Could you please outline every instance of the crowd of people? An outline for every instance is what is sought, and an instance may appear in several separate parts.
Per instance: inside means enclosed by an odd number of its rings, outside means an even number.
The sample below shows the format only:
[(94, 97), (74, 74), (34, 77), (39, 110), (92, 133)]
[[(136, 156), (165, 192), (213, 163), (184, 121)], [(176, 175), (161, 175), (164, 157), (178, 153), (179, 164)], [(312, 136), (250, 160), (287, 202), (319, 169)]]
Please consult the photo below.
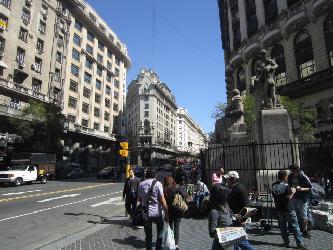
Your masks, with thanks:
[[(247, 188), (241, 183), (239, 174), (235, 171), (231, 171), (225, 174), (222, 167), (212, 175), (212, 185), (210, 189), (202, 182), (200, 172), (198, 168), (194, 168), (190, 174), (185, 173), (181, 168), (177, 168), (173, 171), (172, 176), (165, 176), (162, 183), (156, 180), (156, 174), (154, 169), (148, 168), (145, 173), (144, 178), (139, 178), (135, 176), (134, 169), (129, 169), (129, 176), (125, 182), (123, 194), (126, 210), (131, 220), (135, 220), (135, 214), (137, 210), (137, 204), (146, 209), (147, 217), (143, 224), (145, 235), (145, 239), (146, 249), (152, 249), (152, 225), (156, 224), (157, 235), (156, 244), (156, 249), (162, 249), (165, 225), (169, 225), (173, 232), (175, 244), (175, 249), (179, 249), (179, 230), (182, 217), (184, 217), (184, 210), (175, 205), (175, 199), (179, 204), (179, 199), (188, 202), (190, 195), (186, 186), (187, 183), (194, 183), (200, 187), (192, 198), (192, 202), (197, 203), (202, 202), (202, 197), (209, 195), (208, 207), (208, 232), (210, 237), (213, 238), (212, 249), (246, 249), (250, 250), (254, 249), (248, 240), (242, 239), (229, 245), (222, 246), (219, 242), (216, 228), (244, 226), (244, 221), (239, 214), (243, 208), (249, 206), (249, 197)], [(307, 229), (307, 201), (312, 187), (309, 179), (300, 169), (296, 164), (290, 165), (290, 174), (283, 170), (278, 172), (278, 180), (272, 185), (272, 192), (274, 199), (282, 238), (284, 246), (289, 246), (288, 229), (288, 225), (292, 230), (298, 249), (307, 249), (304, 244), (303, 237), (311, 238), (310, 234)]]

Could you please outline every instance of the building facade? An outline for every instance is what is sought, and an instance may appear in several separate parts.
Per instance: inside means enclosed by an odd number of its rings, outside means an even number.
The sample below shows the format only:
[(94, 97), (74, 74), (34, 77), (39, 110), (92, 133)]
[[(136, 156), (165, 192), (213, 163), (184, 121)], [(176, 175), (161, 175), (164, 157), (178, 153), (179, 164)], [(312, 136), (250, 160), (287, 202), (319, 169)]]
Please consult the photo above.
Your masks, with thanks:
[(333, 1), (327, 0), (218, 0), (221, 28), (222, 43), (224, 51), (226, 67), (227, 95), (229, 100), (231, 90), (237, 88), (244, 94), (250, 92), (251, 78), (254, 74), (258, 51), (265, 49), (280, 67), (276, 71), (276, 85), (278, 94), (289, 97), (300, 103), (306, 108), (316, 110), (316, 123), (320, 137), (332, 137), (333, 123)]
[(166, 84), (161, 81), (156, 73), (148, 69), (141, 69), (136, 79), (132, 81), (128, 87), (128, 91), (126, 100), (125, 121), (126, 132), (130, 145), (131, 163), (149, 167), (156, 167), (170, 162), (176, 153), (176, 134), (177, 107), (175, 98)]
[(85, 164), (85, 168), (94, 168), (98, 166), (111, 165), (110, 156), (116, 157), (117, 153), (115, 149), (116, 137), (122, 134), (122, 117), (126, 94), (126, 76), (130, 61), (126, 47), (106, 23), (89, 4), (82, 0), (25, 0), (17, 1), (5, 0), (0, 2), (0, 122), (4, 123), (11, 116), (20, 116), (22, 108), (28, 105), (31, 100), (56, 105), (66, 118), (61, 143), (63, 157), (65, 161)]
[(177, 108), (177, 120), (176, 124), (178, 136), (177, 137), (177, 150), (181, 152), (187, 152), (193, 155), (199, 154), (201, 149), (203, 149), (207, 147), (208, 140), (208, 136), (204, 132), (200, 126), (191, 118), (185, 108)]

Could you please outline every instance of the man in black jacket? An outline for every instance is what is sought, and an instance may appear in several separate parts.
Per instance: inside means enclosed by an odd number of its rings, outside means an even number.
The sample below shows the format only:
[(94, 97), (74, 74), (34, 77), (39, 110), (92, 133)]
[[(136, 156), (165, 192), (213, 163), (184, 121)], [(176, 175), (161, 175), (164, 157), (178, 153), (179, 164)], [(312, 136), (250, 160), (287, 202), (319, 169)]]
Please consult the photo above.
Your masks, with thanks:
[(129, 176), (130, 177), (126, 178), (123, 192), (123, 199), (125, 199), (125, 207), (127, 212), (130, 216), (131, 219), (135, 210), (137, 205), (138, 195), (138, 189), (140, 181), (141, 180), (134, 175), (134, 171), (131, 167), (129, 170)]
[(312, 238), (307, 229), (307, 208), (308, 202), (312, 187), (312, 185), (308, 177), (301, 171), (300, 172), (300, 168), (297, 164), (293, 164), (289, 167), (290, 173), (288, 177), (288, 183), (291, 187), (295, 189), (296, 191), (291, 200), (291, 205), (296, 212), (299, 224), (304, 237)]
[(284, 242), (283, 246), (289, 246), (289, 242), (287, 222), (288, 222), (292, 229), (294, 236), (298, 249), (304, 249), (302, 250), (308, 249), (304, 245), (295, 211), (290, 207), (289, 200), (293, 197), (293, 192), (290, 186), (288, 185), (287, 180), (288, 176), (287, 171), (281, 169), (278, 173), (278, 181), (272, 185), (272, 192), (274, 199), (277, 214), (282, 238)]
[(227, 184), (230, 189), (230, 191), (227, 202), (230, 208), (234, 214), (239, 214), (239, 213), (243, 207), (247, 207), (249, 203), (248, 191), (245, 186), (240, 183), (239, 182), (239, 174), (235, 171), (230, 171), (225, 177), (227, 180)]

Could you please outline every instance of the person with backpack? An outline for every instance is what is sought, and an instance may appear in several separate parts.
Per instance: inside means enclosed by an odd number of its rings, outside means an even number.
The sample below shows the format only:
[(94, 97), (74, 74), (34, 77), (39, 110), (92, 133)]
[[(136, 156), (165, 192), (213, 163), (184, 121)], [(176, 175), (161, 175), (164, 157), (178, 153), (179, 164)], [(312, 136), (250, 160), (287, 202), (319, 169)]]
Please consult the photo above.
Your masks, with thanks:
[(278, 181), (272, 185), (272, 193), (274, 200), (279, 223), (280, 230), (282, 238), (284, 242), (283, 245), (285, 246), (289, 246), (288, 228), (287, 223), (291, 226), (298, 249), (307, 249), (304, 245), (299, 226), (297, 218), (295, 211), (290, 205), (290, 200), (293, 196), (293, 192), (291, 188), (287, 183), (288, 177), (287, 171), (281, 169), (278, 173)]
[(139, 189), (138, 193), (139, 201), (146, 209), (147, 213), (147, 219), (144, 223), (145, 239), (146, 250), (152, 250), (152, 224), (155, 223), (156, 225), (157, 231), (156, 250), (161, 250), (163, 241), (164, 231), (164, 220), (168, 221), (168, 207), (164, 195), (162, 183), (156, 180), (156, 173), (152, 168), (148, 168), (145, 177), (146, 179), (139, 184)]
[(170, 176), (165, 176), (163, 181), (164, 195), (167, 203), (169, 215), (169, 223), (170, 227), (174, 233), (174, 234), (176, 249), (177, 250), (179, 249), (179, 229), (182, 215), (187, 209), (187, 205), (184, 209), (184, 207), (175, 207), (174, 202), (176, 195), (180, 195), (183, 202), (187, 198), (187, 194), (185, 186), (181, 186), (176, 184), (175, 180)]

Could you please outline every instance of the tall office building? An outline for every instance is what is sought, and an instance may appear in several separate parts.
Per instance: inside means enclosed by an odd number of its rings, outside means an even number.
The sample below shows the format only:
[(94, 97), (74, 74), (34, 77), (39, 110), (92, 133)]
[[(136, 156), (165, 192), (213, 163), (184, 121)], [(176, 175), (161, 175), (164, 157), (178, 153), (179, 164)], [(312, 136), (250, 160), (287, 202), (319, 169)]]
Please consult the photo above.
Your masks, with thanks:
[(300, 103), (306, 108), (315, 110), (317, 115), (316, 124), (321, 138), (333, 137), (333, 58), (333, 0), (327, 0), (218, 0), (221, 28), (222, 41), (225, 57), (227, 85), (227, 93), (229, 100), (231, 90), (237, 88), (244, 93), (249, 93), (251, 78), (253, 76), (258, 52), (263, 49), (267, 50), (269, 56), (276, 60), (279, 67), (276, 71), (276, 81), (278, 94), (289, 97)]
[(126, 133), (130, 143), (131, 160), (132, 164), (137, 164), (148, 167), (157, 167), (169, 162), (176, 155), (176, 129), (177, 109), (176, 100), (168, 86), (160, 80), (157, 74), (151, 70), (142, 68), (136, 79), (132, 81), (128, 87), (128, 91), (126, 100), (125, 119)]
[(177, 140), (177, 147), (178, 151), (183, 152), (187, 152), (193, 155), (199, 154), (201, 149), (207, 148), (208, 138), (207, 134), (205, 134), (201, 127), (192, 119), (185, 108), (177, 108), (177, 120), (176, 124), (178, 133)]

